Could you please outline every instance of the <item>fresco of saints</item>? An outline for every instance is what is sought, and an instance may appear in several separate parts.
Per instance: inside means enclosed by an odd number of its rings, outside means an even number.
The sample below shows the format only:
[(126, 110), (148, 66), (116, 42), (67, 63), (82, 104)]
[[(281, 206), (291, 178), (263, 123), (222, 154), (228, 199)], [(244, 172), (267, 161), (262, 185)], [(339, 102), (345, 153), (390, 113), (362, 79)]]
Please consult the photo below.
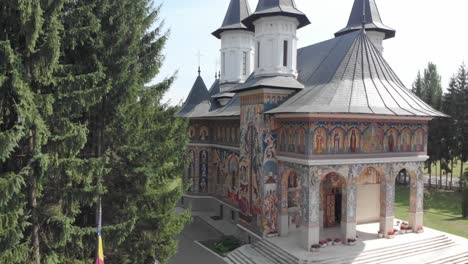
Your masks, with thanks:
[(340, 141), (341, 139), (339, 133), (335, 133), (334, 138), (334, 153), (336, 153), (334, 154), (339, 153), (340, 145)]
[(357, 138), (356, 135), (355, 130), (353, 130), (350, 138), (350, 152), (352, 153), (356, 153), (357, 142)]
[(393, 133), (394, 132), (390, 132), (389, 134), (388, 143), (388, 148), (389, 152), (393, 152), (395, 151), (394, 146), (395, 148), (395, 139)]
[(318, 129), (316, 132), (315, 140), (314, 145), (315, 143), (315, 153), (320, 154), (324, 151), (324, 143), (326, 139), (324, 134), (325, 134), (323, 130), (322, 129)]

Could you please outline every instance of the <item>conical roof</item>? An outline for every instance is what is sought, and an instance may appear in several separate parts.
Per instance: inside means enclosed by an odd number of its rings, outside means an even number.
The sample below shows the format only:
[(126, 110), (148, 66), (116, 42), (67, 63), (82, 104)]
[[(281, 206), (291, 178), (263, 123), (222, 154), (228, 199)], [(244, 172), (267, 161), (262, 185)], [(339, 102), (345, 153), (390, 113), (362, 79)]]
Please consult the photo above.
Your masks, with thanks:
[(258, 19), (262, 17), (273, 16), (285, 16), (294, 17), (298, 19), (299, 23), (298, 29), (310, 24), (310, 22), (306, 15), (302, 12), (298, 10), (294, 0), (259, 0), (257, 7), (255, 12), (247, 18), (242, 21), (247, 27), (253, 30), (253, 22)]
[[(333, 114), (359, 114), (393, 116), (410, 117), (429, 117), (446, 116), (428, 105), (406, 88), (385, 60), (381, 54), (371, 42), (364, 30), (337, 37), (335, 46), (325, 55), (320, 67), (308, 76), (303, 76), (302, 79), (318, 79), (313, 83), (306, 85), (305, 89), (295, 95), (279, 106), (267, 113), (310, 113)], [(323, 76), (328, 76), (327, 80), (313, 76), (318, 73)], [(320, 68), (327, 68), (329, 73), (324, 72), (320, 73)], [(336, 54), (344, 54), (337, 58)]]
[(335, 32), (335, 36), (340, 36), (344, 34), (354, 31), (360, 30), (364, 22), (366, 31), (377, 31), (385, 33), (385, 39), (392, 38), (395, 36), (396, 32), (395, 30), (383, 24), (381, 17), (376, 4), (375, 0), (355, 0), (349, 19), (347, 26), (341, 30), (336, 33)]
[(210, 108), (210, 95), (208, 90), (200, 74), (196, 79), (192, 88), (186, 100), (181, 109), (178, 113), (178, 116), (183, 117), (193, 117), (200, 116), (209, 112)]
[(230, 4), (221, 27), (211, 34), (218, 38), (221, 38), (221, 33), (228, 30), (248, 30), (248, 28), (241, 22), (251, 14), (250, 6), (246, 0), (231, 0)]

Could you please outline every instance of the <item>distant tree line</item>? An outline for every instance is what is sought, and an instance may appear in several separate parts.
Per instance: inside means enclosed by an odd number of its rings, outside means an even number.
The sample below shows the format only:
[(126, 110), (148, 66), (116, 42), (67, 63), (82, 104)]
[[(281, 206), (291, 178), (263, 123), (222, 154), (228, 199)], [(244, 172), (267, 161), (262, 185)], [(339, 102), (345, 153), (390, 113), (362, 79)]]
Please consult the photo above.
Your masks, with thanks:
[[(429, 159), (427, 162), (431, 188), (432, 175), (439, 176), (439, 188), (442, 188), (443, 172), (445, 172), (446, 188), (450, 187), (448, 177), (450, 173), (450, 182), (453, 182), (454, 163), (460, 161), (461, 165), (459, 173), (460, 179), (467, 181), (464, 164), (468, 159), (468, 68), (463, 64), (459, 67), (458, 72), (451, 77), (448, 86), (447, 92), (443, 93), (441, 78), (434, 63), (429, 63), (423, 74), (419, 72), (411, 90), (419, 97), (434, 108), (450, 116), (450, 118), (436, 118), (431, 122), (429, 127), (428, 150)], [(468, 191), (465, 191), (464, 216), (468, 217)], [(432, 165), (440, 163), (439, 171), (432, 171)]]
[(173, 209), (187, 186), (183, 186), (182, 179), (184, 164), (183, 156), (187, 142), (186, 121), (176, 118), (177, 108), (168, 106), (160, 101), (174, 80), (174, 75), (154, 85), (148, 85), (158, 73), (164, 59), (163, 52), (168, 36), (160, 20), (160, 9), (149, 0), (56, 0), (52, 1), (34, 0), (1, 0), (0, 8), (0, 263), (34, 263), (92, 263), (96, 253), (96, 210), (98, 198), (102, 197), (103, 217), (103, 234), (106, 263), (144, 263), (165, 262), (176, 250), (176, 237), (189, 219), (187, 215), (178, 215)]

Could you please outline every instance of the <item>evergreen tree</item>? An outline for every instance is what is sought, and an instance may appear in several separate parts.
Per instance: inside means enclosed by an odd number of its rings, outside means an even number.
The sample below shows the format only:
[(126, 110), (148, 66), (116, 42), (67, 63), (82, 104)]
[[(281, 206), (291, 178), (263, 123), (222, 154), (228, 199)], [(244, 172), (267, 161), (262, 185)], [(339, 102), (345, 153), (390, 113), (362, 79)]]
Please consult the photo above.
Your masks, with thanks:
[(419, 70), (415, 81), (413, 84), (412, 88), (412, 92), (419, 97), (422, 98), (423, 82), (423, 80), (421, 76), (421, 72)]
[(468, 172), (465, 172), (464, 177), (464, 186), (463, 190), (462, 207), (462, 214), (463, 218), (468, 219)]
[(463, 63), (458, 70), (456, 82), (457, 86), (457, 98), (455, 105), (457, 113), (456, 115), (457, 121), (457, 130), (459, 145), (458, 147), (460, 159), (462, 163), (460, 170), (460, 175), (463, 175), (464, 169), (464, 163), (468, 161), (468, 114), (466, 110), (466, 106), (468, 105), (468, 73), (465, 65)]
[(111, 86), (101, 103), (92, 110), (89, 118), (90, 128), (89, 149), (96, 157), (107, 156), (109, 161), (108, 171), (104, 177), (103, 186), (108, 190), (113, 190), (102, 196), (104, 229), (103, 234), (106, 245), (106, 259), (112, 263), (152, 263), (156, 260), (163, 263), (176, 251), (175, 238), (188, 220), (188, 215), (177, 215), (174, 208), (186, 188), (181, 181), (185, 163), (182, 159), (187, 142), (186, 131), (186, 122), (175, 117), (176, 109), (160, 103), (161, 99), (173, 81), (173, 76), (156, 85), (146, 86), (158, 73), (163, 61), (162, 51), (168, 38), (168, 33), (163, 31), (163, 24), (158, 23), (160, 8), (152, 8), (150, 0), (124, 0), (120, 1), (100, 0), (97, 4), (101, 7), (95, 10), (101, 22), (103, 41), (106, 50), (99, 55), (99, 60), (103, 62), (106, 79)]

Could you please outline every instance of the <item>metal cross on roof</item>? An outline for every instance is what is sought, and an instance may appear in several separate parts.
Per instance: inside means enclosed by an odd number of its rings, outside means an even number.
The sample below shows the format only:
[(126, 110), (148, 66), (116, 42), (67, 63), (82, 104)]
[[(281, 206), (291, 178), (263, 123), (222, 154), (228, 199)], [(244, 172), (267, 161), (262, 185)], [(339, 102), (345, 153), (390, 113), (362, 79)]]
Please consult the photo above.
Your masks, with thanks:
[(201, 57), (204, 56), (200, 51), (199, 49), (196, 55), (198, 58), (198, 72), (200, 76), (201, 73)]

